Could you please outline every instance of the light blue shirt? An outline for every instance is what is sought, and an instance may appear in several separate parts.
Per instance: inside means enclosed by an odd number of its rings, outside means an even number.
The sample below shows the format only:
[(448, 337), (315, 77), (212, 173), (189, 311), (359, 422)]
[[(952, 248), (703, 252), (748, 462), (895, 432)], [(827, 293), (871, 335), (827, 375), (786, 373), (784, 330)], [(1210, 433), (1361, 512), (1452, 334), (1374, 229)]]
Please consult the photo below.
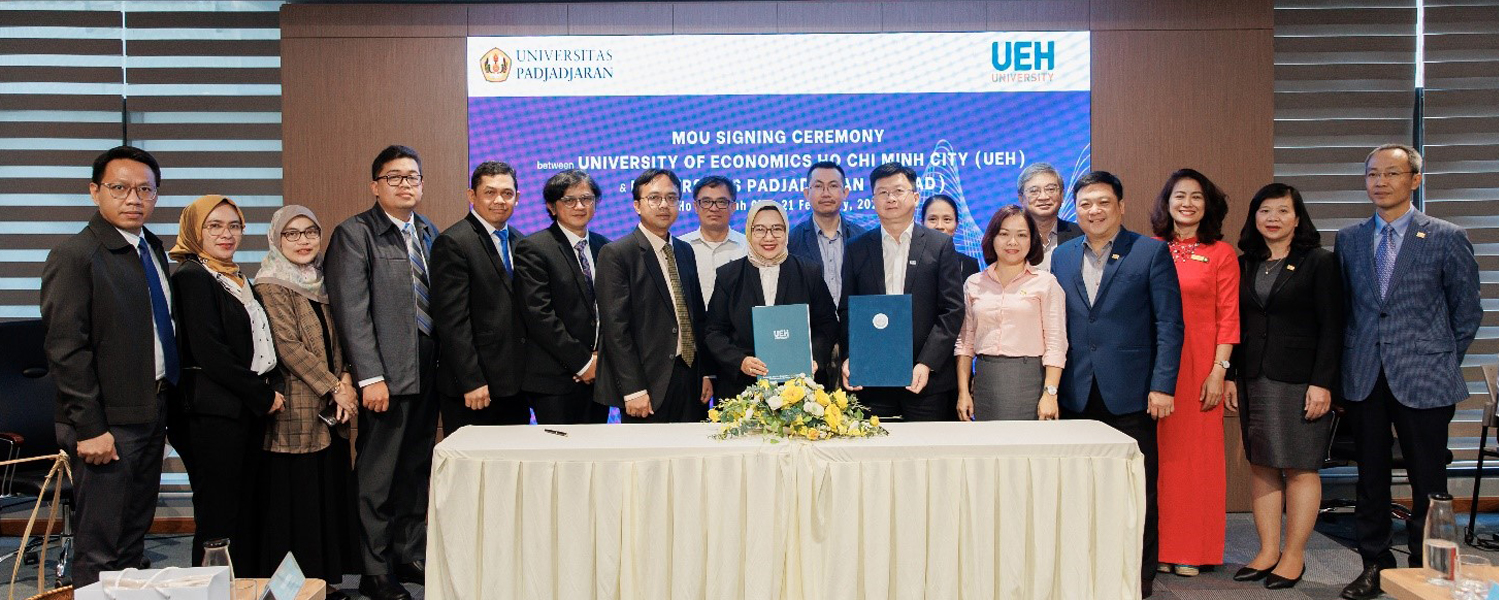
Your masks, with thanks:
[(813, 228), (816, 233), (823, 265), (823, 277), (835, 304), (841, 302), (842, 266), (846, 241), (841, 234), (841, 221), (840, 228), (836, 229), (831, 237), (824, 234), (823, 230), (814, 223)]
[(1373, 218), (1374, 226), (1373, 247), (1374, 257), (1378, 255), (1379, 244), (1384, 234), (1383, 230), (1387, 227), (1393, 229), (1394, 233), (1393, 243), (1395, 254), (1398, 257), (1408, 227), (1416, 211), (1413, 207), (1409, 207), (1405, 214), (1397, 218), (1393, 222), (1387, 223), (1376, 214)]

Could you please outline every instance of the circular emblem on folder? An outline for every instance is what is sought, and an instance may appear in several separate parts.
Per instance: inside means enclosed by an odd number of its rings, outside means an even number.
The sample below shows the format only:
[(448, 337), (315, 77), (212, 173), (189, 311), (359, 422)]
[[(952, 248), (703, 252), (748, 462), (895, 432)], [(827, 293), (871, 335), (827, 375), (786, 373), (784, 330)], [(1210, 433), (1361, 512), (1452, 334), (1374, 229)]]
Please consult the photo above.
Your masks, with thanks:
[(889, 317), (883, 313), (878, 313), (873, 316), (872, 323), (876, 329), (881, 330), (885, 329), (889, 324)]

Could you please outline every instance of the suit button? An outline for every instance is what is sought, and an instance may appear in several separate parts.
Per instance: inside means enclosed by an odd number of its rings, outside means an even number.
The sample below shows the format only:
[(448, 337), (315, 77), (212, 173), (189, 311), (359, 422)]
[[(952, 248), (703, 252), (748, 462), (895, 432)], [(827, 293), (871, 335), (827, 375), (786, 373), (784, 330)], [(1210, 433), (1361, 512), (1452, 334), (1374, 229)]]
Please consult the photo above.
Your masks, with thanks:
[(1090, 316), (1089, 321), (1091, 323), (1096, 322), (1096, 317)]
[(1380, 316), (1382, 318), (1386, 318), (1388, 317), (1388, 313), (1381, 313)]
[(1097, 346), (1095, 345), (1091, 345), (1090, 348), (1091, 351), (1097, 351)]
[(677, 334), (678, 332), (677, 328), (675, 327), (673, 327), (671, 331), (673, 334)]

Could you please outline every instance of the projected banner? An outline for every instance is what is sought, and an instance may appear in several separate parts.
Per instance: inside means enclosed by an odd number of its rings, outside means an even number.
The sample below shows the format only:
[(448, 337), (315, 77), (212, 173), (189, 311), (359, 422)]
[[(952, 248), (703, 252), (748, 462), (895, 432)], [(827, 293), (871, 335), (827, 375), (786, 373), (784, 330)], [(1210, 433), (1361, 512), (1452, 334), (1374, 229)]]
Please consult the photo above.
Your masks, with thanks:
[(670, 168), (684, 179), (682, 214), (672, 232), (680, 235), (698, 227), (689, 196), (692, 182), (707, 175), (725, 175), (738, 184), (740, 209), (731, 225), (742, 231), (745, 207), (754, 200), (773, 199), (787, 207), (794, 225), (811, 213), (803, 194), (808, 166), (823, 159), (837, 162), (846, 170), (851, 191), (844, 209), (848, 219), (869, 226), (876, 221), (866, 176), (876, 165), (897, 160), (917, 170), (922, 198), (941, 192), (958, 200), (958, 249), (978, 257), (983, 226), (999, 207), (1017, 201), (1017, 176), (1028, 163), (1052, 162), (1068, 183), (1089, 169), (1090, 117), (1089, 34), (1082, 32), (989, 32), (981, 33), (493, 37), (468, 39), (467, 61), (471, 167), (487, 160), (502, 160), (517, 168), (522, 200), (511, 223), (529, 233), (550, 225), (539, 190), (547, 178), (561, 169), (587, 170), (605, 190), (591, 228), (613, 239), (638, 222), (631, 205), (630, 182), (643, 168)]

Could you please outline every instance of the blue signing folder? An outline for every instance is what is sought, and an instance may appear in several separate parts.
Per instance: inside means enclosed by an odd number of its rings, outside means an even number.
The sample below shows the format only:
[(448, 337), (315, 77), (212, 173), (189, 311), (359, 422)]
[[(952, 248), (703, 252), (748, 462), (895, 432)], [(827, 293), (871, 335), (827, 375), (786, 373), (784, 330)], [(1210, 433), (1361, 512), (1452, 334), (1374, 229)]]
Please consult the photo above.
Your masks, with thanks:
[(774, 306), (759, 306), (752, 308), (755, 355), (766, 364), (768, 371), (766, 378), (774, 381), (788, 379), (799, 374), (812, 375), (812, 360), (808, 304), (791, 304)]
[(848, 323), (849, 335), (849, 383), (854, 386), (883, 387), (904, 387), (910, 385), (913, 365), (913, 339), (911, 318), (912, 302), (910, 295), (859, 295), (849, 297)]

